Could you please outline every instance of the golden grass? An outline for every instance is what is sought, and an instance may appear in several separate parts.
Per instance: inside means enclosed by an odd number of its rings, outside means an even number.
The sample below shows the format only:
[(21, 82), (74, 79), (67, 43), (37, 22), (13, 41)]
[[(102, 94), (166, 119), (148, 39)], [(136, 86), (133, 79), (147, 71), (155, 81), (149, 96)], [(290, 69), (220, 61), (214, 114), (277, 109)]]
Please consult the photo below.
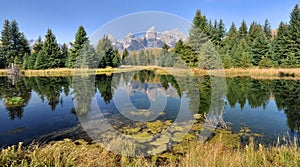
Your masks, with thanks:
[(215, 142), (202, 143), (195, 141), (188, 144), (188, 149), (184, 155), (177, 156), (177, 157), (171, 154), (164, 154), (164, 156), (140, 157), (127, 157), (110, 152), (104, 149), (98, 144), (89, 144), (82, 140), (72, 141), (68, 139), (43, 145), (31, 145), (27, 148), (22, 147), (22, 145), (16, 146), (12, 146), (2, 150), (0, 156), (0, 166), (55, 166), (59, 167), (64, 166), (82, 166), (86, 167), (101, 166), (140, 166), (144, 167), (161, 166), (175, 167), (179, 166), (186, 167), (199, 167), (230, 166), (234, 167), (247, 166), (251, 167), (262, 166), (289, 166), (294, 167), (300, 165), (300, 151), (295, 142), (294, 144), (281, 146), (265, 147), (261, 145), (255, 146), (252, 142), (244, 148), (238, 147), (239, 148), (227, 147), (221, 137)]
[[(128, 67), (114, 68), (109, 67), (104, 69), (79, 69), (59, 68), (55, 69), (37, 70), (21, 70), (22, 75), (27, 76), (67, 76), (87, 74), (106, 74), (111, 75), (112, 73), (116, 73), (136, 71), (145, 70), (143, 69), (151, 70), (155, 70), (159, 74), (167, 74), (179, 76), (193, 75), (198, 76), (212, 75), (219, 76), (224, 76), (224, 72), (226, 77), (248, 76), (253, 78), (260, 79), (300, 79), (300, 68), (287, 69), (273, 68), (267, 69), (251, 68), (247, 69), (235, 68), (230, 69), (212, 70), (205, 70), (196, 68), (192, 69), (180, 69), (169, 67), (147, 66), (126, 66)], [(280, 77), (278, 72), (282, 72), (288, 74), (294, 74), (294, 77)], [(6, 69), (0, 69), (0, 76), (6, 76)]]

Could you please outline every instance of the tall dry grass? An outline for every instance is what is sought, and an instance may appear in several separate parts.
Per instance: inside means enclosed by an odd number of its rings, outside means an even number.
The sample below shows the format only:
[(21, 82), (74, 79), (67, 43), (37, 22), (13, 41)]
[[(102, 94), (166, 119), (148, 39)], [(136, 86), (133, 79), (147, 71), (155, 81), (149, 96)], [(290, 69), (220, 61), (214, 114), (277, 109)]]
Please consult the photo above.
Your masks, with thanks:
[(174, 159), (165, 157), (160, 159), (159, 156), (147, 157), (139, 157), (131, 158), (115, 154), (105, 150), (98, 144), (89, 144), (82, 140), (74, 141), (66, 139), (65, 140), (43, 145), (32, 144), (27, 148), (22, 147), (22, 145), (16, 146), (12, 146), (2, 150), (0, 156), (0, 166), (55, 166), (59, 167), (64, 166), (78, 166), (82, 167), (107, 166), (127, 166), (139, 166), (143, 167), (162, 166), (175, 167), (179, 166), (186, 167), (212, 167), (216, 166), (233, 167), (247, 166), (251, 167), (262, 166), (280, 166), (295, 167), (300, 165), (300, 151), (295, 142), (294, 144), (281, 146), (279, 145), (272, 147), (265, 147), (261, 145), (255, 146), (252, 142), (244, 148), (229, 148), (225, 146), (221, 139), (217, 142), (209, 143), (204, 143), (194, 142), (190, 143), (186, 154), (180, 156)]

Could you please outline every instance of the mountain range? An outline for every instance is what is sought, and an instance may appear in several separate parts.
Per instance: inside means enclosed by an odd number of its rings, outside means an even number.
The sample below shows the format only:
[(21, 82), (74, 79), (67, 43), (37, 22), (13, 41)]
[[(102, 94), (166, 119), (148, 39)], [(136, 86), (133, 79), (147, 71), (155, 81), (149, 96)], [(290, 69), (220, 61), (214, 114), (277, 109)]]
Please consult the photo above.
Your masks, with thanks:
[(170, 47), (174, 47), (180, 38), (184, 41), (188, 39), (188, 35), (184, 34), (177, 29), (162, 31), (164, 32), (157, 32), (155, 27), (153, 26), (149, 29), (144, 33), (135, 34), (129, 33), (124, 39), (118, 40), (112, 35), (108, 35), (108, 37), (111, 41), (114, 46), (120, 51), (123, 51), (125, 48), (130, 51), (135, 50), (140, 50), (148, 48), (161, 48), (164, 44), (165, 43)]

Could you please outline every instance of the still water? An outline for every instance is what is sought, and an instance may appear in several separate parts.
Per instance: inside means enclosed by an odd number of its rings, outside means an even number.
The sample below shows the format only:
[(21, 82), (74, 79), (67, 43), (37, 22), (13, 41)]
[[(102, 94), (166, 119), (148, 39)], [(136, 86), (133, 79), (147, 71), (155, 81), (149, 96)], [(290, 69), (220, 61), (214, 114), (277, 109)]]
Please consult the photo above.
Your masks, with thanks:
[[(187, 105), (186, 109), (193, 114), (204, 114), (209, 112), (211, 101), (211, 88), (210, 77), (193, 78), (193, 84), (182, 85), (178, 84), (178, 78), (170, 75), (159, 75), (152, 71), (139, 71), (141, 72), (91, 76), (86, 78), (89, 82), (78, 82), (81, 89), (74, 89), (74, 80), (70, 77), (22, 77), (14, 84), (6, 77), (0, 77), (0, 146), (15, 144), (21, 141), (27, 144), (33, 141), (46, 142), (53, 140), (58, 140), (66, 137), (74, 139), (82, 138), (91, 140), (79, 123), (82, 118), (90, 119), (96, 112), (89, 104), (95, 103), (107, 120), (115, 127), (131, 124), (132, 120), (145, 122), (159, 120), (165, 120), (176, 121), (181, 107)], [(298, 134), (300, 123), (300, 80), (259, 80), (248, 77), (235, 77), (226, 79), (226, 95), (223, 99), (225, 103), (223, 111), (219, 111), (222, 118), (234, 133), (239, 133), (242, 141), (248, 136), (252, 136), (257, 142), (269, 144), (277, 143), (277, 138), (283, 136), (292, 137)], [(13, 97), (21, 97), (23, 102), (16, 104), (8, 104), (7, 100)], [(188, 76), (179, 79), (180, 80), (189, 80)]]

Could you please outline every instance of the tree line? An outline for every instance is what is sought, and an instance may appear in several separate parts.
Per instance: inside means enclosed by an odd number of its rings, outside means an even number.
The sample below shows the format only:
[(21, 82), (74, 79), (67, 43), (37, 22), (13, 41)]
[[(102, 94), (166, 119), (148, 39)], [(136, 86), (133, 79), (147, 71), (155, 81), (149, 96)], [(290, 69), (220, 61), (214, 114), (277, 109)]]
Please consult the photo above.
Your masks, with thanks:
[[(209, 69), (221, 67), (220, 62), (222, 62), (224, 68), (243, 68), (256, 67), (267, 68), (274, 67), (293, 68), (300, 67), (300, 11), (298, 3), (290, 14), (290, 19), (289, 23), (281, 22), (277, 30), (272, 30), (269, 22), (266, 18), (264, 25), (262, 25), (254, 21), (248, 27), (245, 21), (243, 21), (238, 29), (233, 22), (229, 30), (226, 34), (225, 26), (222, 20), (213, 22), (207, 19), (206, 16), (201, 14), (200, 10), (197, 10), (193, 20), (193, 25), (190, 30), (188, 40), (184, 42), (180, 40), (176, 45), (173, 51), (168, 53), (166, 49), (162, 51), (166, 56), (165, 61), (161, 61), (161, 66), (173, 66), (178, 64), (178, 58), (190, 67), (201, 67)], [(177, 57), (173, 55), (177, 53)]]
[(274, 67), (295, 68), (300, 66), (300, 10), (297, 3), (290, 14), (290, 19), (288, 23), (281, 22), (277, 30), (272, 30), (268, 20), (262, 25), (254, 21), (248, 26), (244, 20), (238, 28), (233, 22), (227, 33), (223, 20), (209, 20), (197, 9), (193, 20), (193, 24), (189, 32), (189, 37), (187, 41), (179, 40), (173, 49), (165, 44), (159, 54), (155, 54), (148, 50), (134, 51), (130, 52), (126, 49), (121, 53), (114, 47), (108, 37), (104, 36), (95, 47), (91, 45), (83, 26), (79, 27), (74, 40), (69, 50), (66, 44), (59, 46), (51, 29), (47, 31), (44, 40), (39, 37), (31, 50), (24, 33), (20, 32), (16, 21), (5, 20), (1, 33), (0, 44), (0, 68), (7, 68), (11, 62), (24, 69), (37, 69), (60, 68), (66, 67), (69, 68), (79, 67), (86, 68), (95, 68), (116, 67), (121, 64), (128, 65), (155, 65), (173, 67), (197, 67), (209, 69), (220, 68), (245, 68), (256, 67), (267, 68)]

